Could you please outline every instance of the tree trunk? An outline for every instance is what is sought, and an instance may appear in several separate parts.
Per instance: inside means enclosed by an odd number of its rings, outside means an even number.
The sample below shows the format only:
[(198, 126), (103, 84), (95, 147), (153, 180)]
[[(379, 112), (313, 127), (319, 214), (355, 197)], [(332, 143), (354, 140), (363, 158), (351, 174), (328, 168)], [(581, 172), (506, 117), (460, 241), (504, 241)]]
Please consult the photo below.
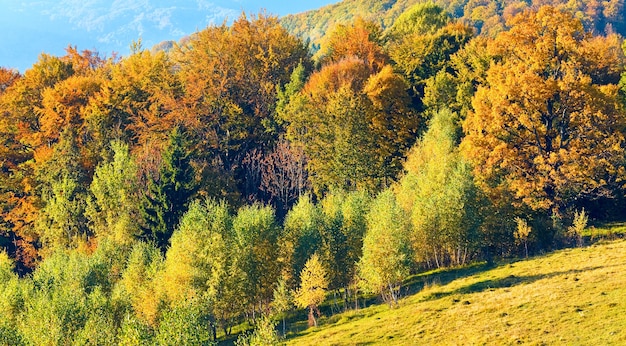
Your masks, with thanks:
[(314, 326), (316, 327), (317, 326), (317, 322), (314, 315), (314, 308), (312, 304), (310, 307), (309, 305), (308, 323), (308, 325), (309, 327)]
[(434, 257), (437, 269), (438, 268), (440, 268), (440, 265), (437, 253), (437, 251), (436, 247), (433, 248), (434, 252)]

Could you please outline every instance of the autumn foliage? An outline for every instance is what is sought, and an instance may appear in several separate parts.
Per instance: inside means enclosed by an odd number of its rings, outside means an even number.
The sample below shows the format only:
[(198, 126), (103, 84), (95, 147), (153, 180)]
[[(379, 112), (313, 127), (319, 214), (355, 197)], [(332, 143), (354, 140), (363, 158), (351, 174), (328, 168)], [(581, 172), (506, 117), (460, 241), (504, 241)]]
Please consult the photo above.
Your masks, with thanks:
[(208, 27), (173, 45), (169, 51), (151, 51), (134, 42), (129, 56), (108, 58), (70, 46), (63, 57), (41, 54), (39, 61), (23, 73), (0, 67), (0, 245), (6, 253), (0, 253), (0, 340), (12, 344), (173, 344), (206, 344), (230, 338), (237, 325), (256, 324), (258, 332), (240, 340), (277, 339), (272, 319), (290, 320), (292, 307), (307, 308), (311, 325), (321, 316), (363, 305), (363, 294), (377, 294), (393, 308), (403, 296), (403, 279), (426, 269), (456, 266), (500, 256), (526, 256), (560, 246), (583, 245), (581, 230), (589, 223), (624, 216), (626, 165), (626, 76), (623, 38), (619, 35), (621, 2), (512, 2), (459, 1), (443, 5), (398, 1), (383, 19), (364, 15), (337, 25), (311, 47), (287, 31), (278, 18), (263, 13)]

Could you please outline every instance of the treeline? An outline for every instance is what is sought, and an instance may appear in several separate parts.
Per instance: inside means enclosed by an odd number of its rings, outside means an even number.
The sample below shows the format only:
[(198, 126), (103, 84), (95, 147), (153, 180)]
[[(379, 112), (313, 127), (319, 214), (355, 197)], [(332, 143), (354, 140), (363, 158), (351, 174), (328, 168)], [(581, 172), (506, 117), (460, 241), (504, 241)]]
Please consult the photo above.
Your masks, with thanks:
[[(452, 18), (443, 8), (428, 2), (408, 9), (388, 29), (359, 18), (350, 24), (336, 26), (314, 60), (303, 42), (289, 35), (274, 16), (242, 16), (231, 25), (211, 26), (167, 52), (149, 52), (136, 43), (129, 57), (104, 59), (94, 52), (68, 48), (65, 57), (44, 56), (22, 75), (9, 69), (0, 69), (0, 195), (5, 253), (1, 261), (0, 339), (10, 344), (200, 344), (215, 341), (243, 321), (258, 321), (261, 315), (284, 313), (296, 306), (308, 308), (310, 324), (315, 324), (321, 302), (332, 293), (334, 311), (358, 307), (361, 292), (377, 293), (392, 306), (399, 299), (401, 280), (422, 270), (539, 251), (581, 243), (580, 232), (589, 218), (606, 219), (623, 215), (626, 166), (624, 134), (626, 127), (623, 39), (617, 34), (592, 35), (576, 16), (552, 7), (531, 7), (512, 17), (495, 37), (478, 36), (474, 28)], [(262, 319), (257, 333), (239, 341), (253, 344), (263, 331), (275, 337), (272, 323)]]

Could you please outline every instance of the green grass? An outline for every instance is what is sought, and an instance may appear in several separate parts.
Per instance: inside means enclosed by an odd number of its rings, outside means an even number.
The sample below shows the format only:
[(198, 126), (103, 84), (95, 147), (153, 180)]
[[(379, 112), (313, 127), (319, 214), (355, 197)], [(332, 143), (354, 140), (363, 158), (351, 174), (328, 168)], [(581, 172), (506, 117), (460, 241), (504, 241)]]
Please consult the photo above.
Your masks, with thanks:
[(591, 241), (595, 241), (599, 239), (611, 239), (626, 238), (626, 222), (611, 222), (613, 223), (608, 223), (590, 226), (584, 230), (582, 236)]
[[(419, 345), (423, 344), (450, 345), (562, 344), (591, 345), (626, 344), (626, 240), (602, 241), (586, 248), (568, 249), (520, 261), (509, 261), (490, 268), (482, 265), (426, 273), (410, 278), (408, 284), (414, 294), (406, 296), (393, 310), (386, 305), (376, 305), (356, 311), (351, 311), (324, 319), (319, 327), (311, 328), (289, 335), (288, 344), (299, 345), (363, 345), (376, 344)], [(623, 227), (626, 232), (626, 223), (612, 228)]]

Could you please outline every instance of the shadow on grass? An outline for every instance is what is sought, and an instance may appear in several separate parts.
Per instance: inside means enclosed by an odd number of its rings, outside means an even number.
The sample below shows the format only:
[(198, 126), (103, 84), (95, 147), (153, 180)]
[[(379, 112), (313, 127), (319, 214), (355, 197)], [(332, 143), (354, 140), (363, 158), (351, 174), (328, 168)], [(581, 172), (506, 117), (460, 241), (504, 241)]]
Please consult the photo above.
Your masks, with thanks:
[(519, 285), (532, 283), (539, 280), (565, 275), (573, 275), (592, 270), (604, 268), (604, 266), (597, 266), (595, 267), (588, 267), (581, 269), (574, 269), (566, 271), (559, 271), (546, 274), (537, 275), (519, 276), (511, 275), (502, 278), (485, 280), (474, 283), (457, 289), (452, 291), (436, 292), (424, 297), (421, 301), (430, 301), (440, 299), (451, 295), (460, 294), (469, 294), (504, 288), (508, 288)]
[[(405, 296), (413, 295), (421, 291), (426, 287), (431, 285), (444, 286), (457, 279), (464, 278), (491, 270), (499, 266), (494, 264), (489, 264), (485, 262), (478, 262), (466, 266), (454, 268), (443, 268), (417, 274), (413, 276), (403, 283), (402, 293)], [(507, 265), (515, 261), (507, 261), (506, 264)]]
[[(522, 261), (526, 261), (533, 258), (517, 258), (513, 259), (506, 259), (490, 264), (483, 262), (473, 263), (462, 267), (437, 269), (417, 274), (407, 279), (402, 285), (402, 296), (406, 297), (417, 293), (432, 285), (444, 286), (458, 279), (465, 278)], [(604, 268), (608, 266), (597, 266), (565, 271), (556, 271), (548, 274), (522, 276), (510, 275), (505, 277), (480, 281), (451, 291), (435, 292), (425, 297), (420, 301), (431, 301), (447, 297), (456, 294), (468, 294), (513, 287), (519, 285), (532, 283), (536, 281), (563, 275), (574, 275), (588, 271)], [(339, 321), (346, 322), (354, 319), (367, 318), (367, 313), (357, 313), (361, 309), (384, 303), (377, 295), (361, 295), (359, 299), (359, 310), (352, 310), (348, 309), (343, 311), (352, 311), (356, 313), (348, 318), (336, 317), (342, 311), (333, 311), (327, 303), (320, 307), (325, 318), (320, 321), (320, 325), (327, 325), (334, 324)], [(609, 231), (596, 232), (591, 235), (583, 235), (586, 246), (592, 245), (600, 241), (607, 240), (626, 239), (626, 222), (610, 224)], [(289, 340), (307, 334), (308, 328), (306, 324), (306, 313), (301, 311), (291, 313), (288, 319), (289, 331), (286, 339)], [(542, 254), (535, 257), (541, 257), (546, 255)]]
[[(490, 265), (484, 262), (472, 264), (464, 267), (439, 269), (415, 275), (404, 282), (402, 289), (403, 296), (409, 296), (415, 294), (432, 285), (444, 286), (456, 280), (468, 277), (501, 267), (508, 266), (517, 262), (527, 260), (519, 258)], [(470, 284), (451, 291), (434, 292), (419, 300), (423, 302), (436, 300), (457, 294), (467, 294), (478, 293), (486, 291), (513, 287), (519, 285), (532, 283), (539, 280), (560, 276), (573, 276), (588, 271), (606, 268), (606, 266), (596, 266), (579, 269), (575, 269), (564, 271), (557, 271), (545, 274), (520, 276), (510, 275), (505, 277), (485, 280)], [(327, 315), (328, 311), (322, 313), (329, 317), (321, 321), (320, 325), (330, 325), (340, 321), (344, 322), (367, 317), (368, 313), (358, 313), (358, 310), (351, 310), (356, 314), (348, 318), (337, 318), (337, 315), (332, 313)], [(302, 315), (300, 321), (290, 323), (290, 331), (287, 336), (287, 340), (307, 334), (308, 327), (302, 319), (306, 316)], [(383, 303), (378, 296), (361, 297), (360, 309)], [(290, 316), (293, 318), (297, 321), (298, 317)]]

